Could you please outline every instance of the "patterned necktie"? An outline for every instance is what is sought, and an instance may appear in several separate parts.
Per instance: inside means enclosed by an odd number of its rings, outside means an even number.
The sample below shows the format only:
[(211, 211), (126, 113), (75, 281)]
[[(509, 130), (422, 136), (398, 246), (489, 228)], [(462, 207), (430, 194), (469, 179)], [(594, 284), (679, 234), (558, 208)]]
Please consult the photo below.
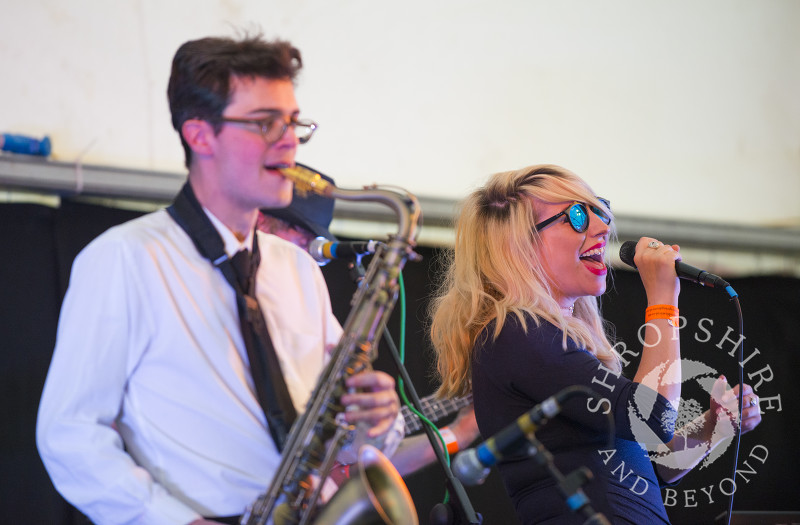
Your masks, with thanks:
[(283, 447), (290, 428), (297, 415), (281, 370), (279, 361), (267, 328), (263, 314), (255, 297), (255, 277), (260, 259), (257, 241), (255, 241), (253, 255), (247, 250), (240, 250), (231, 259), (240, 288), (237, 292), (237, 302), (239, 309), (243, 337), (251, 363), (251, 373), (255, 382), (260, 403), (265, 410), (272, 435), (279, 450)]

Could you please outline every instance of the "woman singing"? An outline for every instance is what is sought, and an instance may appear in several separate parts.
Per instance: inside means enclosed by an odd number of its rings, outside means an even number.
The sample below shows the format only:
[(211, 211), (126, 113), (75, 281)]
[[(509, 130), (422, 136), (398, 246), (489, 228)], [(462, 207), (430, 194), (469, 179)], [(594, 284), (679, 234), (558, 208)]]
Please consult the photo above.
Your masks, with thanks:
[[(615, 232), (609, 202), (597, 196), (581, 178), (559, 166), (540, 165), (495, 175), (464, 201), (456, 226), (456, 242), (445, 281), (433, 305), (432, 338), (437, 354), (442, 396), (474, 394), (475, 413), (482, 436), (492, 436), (539, 403), (570, 385), (583, 385), (597, 392), (595, 397), (575, 397), (564, 403), (562, 412), (537, 430), (536, 437), (553, 455), (556, 467), (565, 474), (586, 466), (595, 477), (583, 487), (593, 507), (613, 523), (669, 523), (658, 487), (676, 482), (733, 431), (719, 432), (739, 424), (736, 401), (739, 388), (728, 390), (722, 377), (713, 386), (711, 408), (684, 430), (674, 431), (681, 391), (681, 360), (677, 328), (679, 285), (674, 262), (680, 259), (679, 246), (664, 244), (653, 238), (643, 238), (637, 243), (635, 259), (647, 297), (643, 348), (619, 355), (606, 334), (596, 298), (606, 291), (608, 238)], [(583, 523), (586, 517), (571, 513), (551, 474), (522, 451), (497, 464), (519, 516), (524, 523)], [(761, 421), (756, 395), (746, 385), (742, 429), (747, 432)], [(622, 364), (635, 357), (640, 361), (632, 380), (621, 375)], [(672, 451), (693, 451), (691, 459), (670, 460)], [(613, 419), (614, 446), (609, 446), (609, 412)], [(652, 463), (648, 450), (660, 459)]]

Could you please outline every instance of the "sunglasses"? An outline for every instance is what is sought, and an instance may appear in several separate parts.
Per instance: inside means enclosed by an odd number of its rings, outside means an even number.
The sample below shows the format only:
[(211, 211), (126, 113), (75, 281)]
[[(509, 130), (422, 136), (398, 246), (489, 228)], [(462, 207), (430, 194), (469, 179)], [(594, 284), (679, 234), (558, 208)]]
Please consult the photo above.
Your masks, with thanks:
[[(589, 217), (586, 203), (576, 201), (567, 208), (555, 215), (536, 224), (534, 228), (539, 231), (551, 224), (562, 216), (566, 216), (570, 225), (576, 232), (581, 233), (585, 232), (589, 224)], [(601, 209), (595, 206), (590, 205), (589, 208), (601, 221), (607, 225), (611, 223), (611, 218)], [(598, 199), (606, 208), (610, 209), (610, 201), (598, 197)]]

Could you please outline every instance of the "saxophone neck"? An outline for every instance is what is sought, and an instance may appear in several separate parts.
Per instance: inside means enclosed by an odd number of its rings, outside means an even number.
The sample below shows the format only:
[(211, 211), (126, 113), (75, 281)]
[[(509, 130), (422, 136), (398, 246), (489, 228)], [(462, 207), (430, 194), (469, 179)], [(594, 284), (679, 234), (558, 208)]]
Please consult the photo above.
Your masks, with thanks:
[(282, 174), (294, 182), (296, 191), (301, 195), (311, 192), (330, 198), (353, 201), (379, 202), (395, 210), (398, 220), (398, 230), (396, 238), (411, 246), (415, 246), (421, 210), (417, 197), (410, 193), (378, 188), (373, 186), (358, 190), (345, 189), (339, 188), (324, 178), (319, 173), (300, 165), (294, 167), (281, 169)]

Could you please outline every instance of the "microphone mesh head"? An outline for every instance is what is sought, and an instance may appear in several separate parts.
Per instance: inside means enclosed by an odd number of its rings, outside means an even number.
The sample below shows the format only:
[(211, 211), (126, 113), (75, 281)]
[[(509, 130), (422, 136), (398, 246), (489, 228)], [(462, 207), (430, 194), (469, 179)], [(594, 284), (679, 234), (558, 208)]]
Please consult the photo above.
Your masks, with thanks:
[(309, 242), (308, 253), (319, 263), (325, 264), (331, 261), (325, 255), (324, 250), (325, 246), (329, 241), (324, 237), (317, 237)]
[(636, 269), (636, 265), (634, 262), (634, 257), (636, 250), (636, 241), (625, 241), (621, 246), (619, 253), (619, 256), (622, 262)]

